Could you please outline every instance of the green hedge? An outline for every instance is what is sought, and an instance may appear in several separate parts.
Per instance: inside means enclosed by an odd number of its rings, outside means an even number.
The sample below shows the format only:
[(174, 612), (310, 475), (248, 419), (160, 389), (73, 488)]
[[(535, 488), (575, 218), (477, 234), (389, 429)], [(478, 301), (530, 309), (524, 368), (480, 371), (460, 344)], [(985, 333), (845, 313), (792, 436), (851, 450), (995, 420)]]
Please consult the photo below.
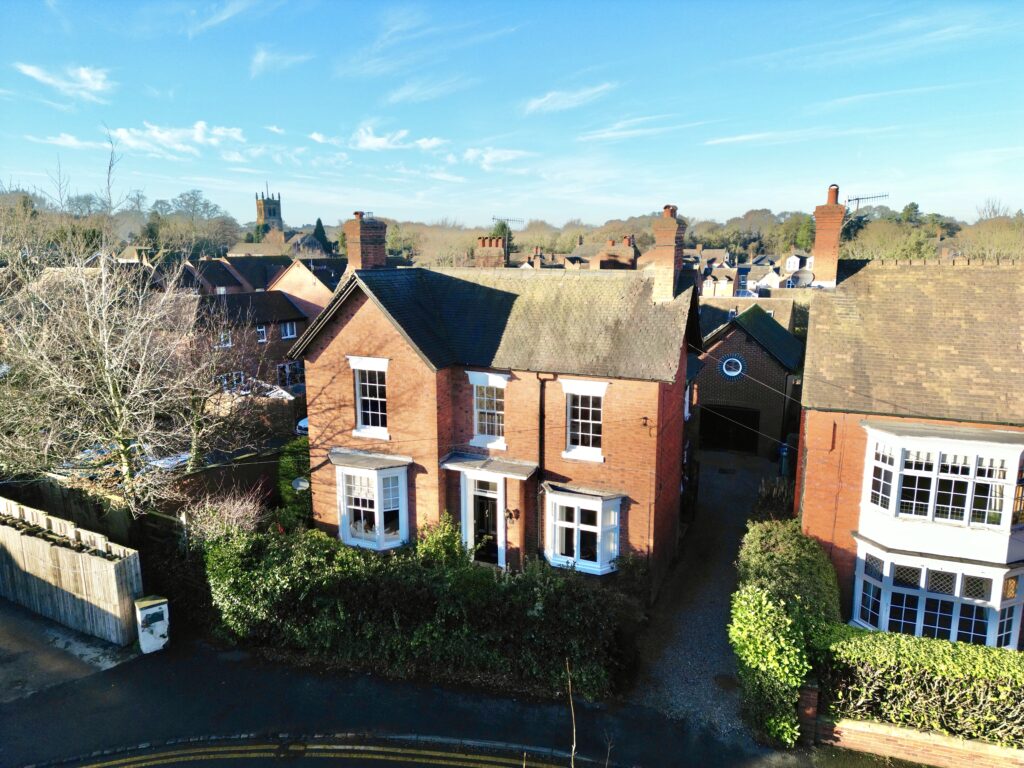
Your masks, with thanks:
[(736, 562), (740, 589), (733, 596), (729, 637), (737, 657), (744, 707), (748, 717), (770, 739), (787, 746), (795, 744), (799, 734), (796, 711), (799, 689), (811, 668), (809, 648), (818, 646), (840, 619), (838, 587), (834, 568), (819, 544), (801, 533), (797, 520), (750, 522)]
[(734, 595), (729, 637), (737, 656), (746, 709), (752, 720), (767, 736), (783, 744), (794, 744), (798, 735), (796, 708), (799, 687), (810, 668), (819, 676), (823, 703), (834, 717), (874, 720), (1024, 748), (1024, 654), (1016, 651), (853, 628), (841, 622), (835, 572), (823, 549), (812, 539), (802, 534), (796, 521), (751, 523), (742, 545), (737, 564), (740, 588)]
[(823, 672), (822, 682), (834, 716), (881, 721), (1024, 749), (1024, 656), (1019, 651), (842, 627), (828, 646), (828, 662)]
[(308, 527), (312, 520), (312, 490), (296, 491), (292, 486), (292, 482), (297, 478), (303, 477), (309, 480), (310, 472), (310, 461), (308, 437), (298, 437), (285, 445), (279, 460), (277, 476), (277, 488), (281, 503), (280, 507), (274, 510), (272, 517), (285, 531), (290, 532)]
[(381, 554), (348, 547), (316, 530), (288, 535), (265, 534), (232, 535), (209, 543), (205, 556), (213, 601), (227, 630), (236, 638), (267, 647), (286, 648), (327, 657), (345, 666), (396, 676), (489, 685), (500, 689), (554, 695), (566, 692), (566, 659), (571, 667), (573, 690), (592, 698), (605, 696), (636, 650), (630, 638), (639, 614), (636, 604), (619, 593), (577, 575), (534, 563), (521, 574), (508, 574), (472, 564), (454, 525), (447, 517), (439, 526), (427, 532), (416, 546)]

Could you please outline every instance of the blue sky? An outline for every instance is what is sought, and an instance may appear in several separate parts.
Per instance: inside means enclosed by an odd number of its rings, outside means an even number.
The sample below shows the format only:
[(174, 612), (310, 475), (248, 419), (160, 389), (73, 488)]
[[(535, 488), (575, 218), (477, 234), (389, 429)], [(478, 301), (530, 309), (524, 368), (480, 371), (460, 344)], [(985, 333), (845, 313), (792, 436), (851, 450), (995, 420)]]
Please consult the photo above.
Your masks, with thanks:
[(690, 217), (723, 218), (756, 207), (809, 210), (822, 201), (829, 183), (840, 183), (842, 195), (887, 192), (893, 208), (908, 202), (970, 220), (988, 196), (1016, 209), (1024, 205), (1024, 5), (904, 3), (424, 3), (420, 4), (253, 0), (129, 2), (8, 0), (0, 33), (0, 177), (7, 183), (45, 187), (58, 164), (81, 193), (99, 188), (106, 167), (105, 133), (109, 130), (123, 156), (115, 182), (122, 191), (139, 187), (152, 200), (197, 187), (243, 222), (254, 218), (253, 194), (265, 185), (282, 194), (285, 221), (297, 226), (319, 217), (331, 225), (357, 208), (400, 219), (488, 224), (492, 215), (594, 222), (652, 211), (671, 201)]

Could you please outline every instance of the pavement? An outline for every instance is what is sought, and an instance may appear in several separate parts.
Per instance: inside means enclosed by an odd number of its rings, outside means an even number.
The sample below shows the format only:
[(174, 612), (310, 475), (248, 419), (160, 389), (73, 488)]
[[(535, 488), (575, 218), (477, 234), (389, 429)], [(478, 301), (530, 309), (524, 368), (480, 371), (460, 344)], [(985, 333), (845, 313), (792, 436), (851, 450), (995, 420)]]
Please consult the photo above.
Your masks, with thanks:
[(0, 598), (0, 703), (12, 701), (63, 683), (82, 678), (113, 667), (137, 656), (137, 651), (130, 647), (126, 649), (74, 631)]
[(630, 694), (631, 701), (654, 708), (669, 717), (703, 725), (731, 739), (752, 744), (752, 737), (741, 717), (736, 662), (727, 638), (731, 595), (737, 587), (734, 563), (762, 477), (777, 475), (777, 465), (760, 457), (728, 452), (700, 452), (699, 508), (687, 532), (677, 564), (662, 586), (652, 613), (650, 625), (641, 642), (644, 672)]

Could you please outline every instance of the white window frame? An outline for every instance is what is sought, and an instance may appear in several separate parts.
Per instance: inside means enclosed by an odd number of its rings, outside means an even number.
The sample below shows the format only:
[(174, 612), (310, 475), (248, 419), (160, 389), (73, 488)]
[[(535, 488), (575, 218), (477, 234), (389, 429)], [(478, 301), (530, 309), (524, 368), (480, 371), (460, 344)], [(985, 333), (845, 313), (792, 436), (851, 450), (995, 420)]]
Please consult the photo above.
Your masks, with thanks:
[(362, 422), (362, 414), (359, 375), (362, 371), (381, 372), (385, 374), (385, 404), (387, 400), (387, 392), (388, 386), (387, 373), (390, 362), (388, 358), (383, 358), (356, 356), (349, 355), (347, 358), (353, 374), (355, 416), (356, 428), (351, 432), (353, 436), (362, 438), (382, 440), (391, 440), (387, 426), (364, 426)]
[[(277, 384), (281, 387), (290, 387), (299, 384), (304, 384), (305, 380), (304, 375), (304, 360), (294, 360), (276, 365), (277, 379)], [(295, 372), (301, 372), (301, 381), (299, 381), (299, 376), (295, 376)]]
[(222, 286), (217, 286), (219, 287), (215, 287), (215, 294), (218, 295), (226, 295), (227, 291), (227, 288)]
[(268, 336), (267, 327), (265, 324), (257, 324), (256, 327), (256, 333), (257, 343), (261, 344), (265, 344), (268, 340)]
[(471, 389), (473, 421), (473, 436), (470, 441), (471, 446), (496, 450), (507, 450), (507, 445), (504, 435), (504, 417), (507, 411), (504, 406), (502, 411), (503, 419), (502, 436), (497, 436), (481, 434), (479, 430), (479, 412), (477, 406), (477, 389), (484, 387), (506, 390), (510, 375), (488, 372), (466, 371)]
[(297, 322), (293, 320), (291, 321), (283, 321), (280, 325), (280, 338), (283, 340), (289, 340), (297, 337)]
[(218, 341), (214, 347), (223, 349), (232, 348), (233, 345), (232, 340), (232, 332), (230, 328), (219, 331)]
[(498, 566), (503, 569), (507, 567), (507, 523), (505, 515), (506, 505), (506, 476), (491, 472), (472, 470), (461, 470), (460, 475), (460, 513), (463, 543), (470, 552), (476, 547), (473, 514), (474, 481), (494, 482), (497, 486), (497, 548)]
[[(898, 436), (866, 425), (867, 445), (865, 454), (861, 505), (862, 509), (872, 509), (898, 519), (931, 524), (996, 531), (1022, 530), (1024, 524), (1013, 525), (1014, 501), (1018, 485), (1024, 484), (1024, 476), (1021, 472), (1024, 450), (1018, 445), (946, 438)], [(936, 518), (940, 480), (958, 480), (968, 482), (964, 520)], [(875, 464), (874, 453), (876, 444), (889, 449), (893, 458), (891, 491), (888, 505), (875, 504), (871, 498), (871, 483)], [(899, 512), (899, 506), (906, 476), (930, 478), (931, 486), (926, 513), (922, 515)], [(971, 520), (975, 502), (975, 492), (978, 485), (998, 486), (1002, 488), (1002, 505), (999, 524)], [(948, 474), (941, 471), (944, 455), (966, 456), (971, 464), (968, 474)], [(904, 461), (910, 453), (932, 454), (932, 470), (908, 470), (904, 468)], [(979, 473), (979, 463), (981, 459), (1001, 461), (1005, 464), (1005, 478), (988, 478)]]
[[(621, 497), (603, 498), (581, 494), (547, 492), (545, 506), (545, 556), (551, 566), (567, 568), (594, 575), (604, 575), (616, 570), (615, 562), (620, 552), (621, 510)], [(579, 553), (579, 533), (581, 526), (578, 513), (582, 508), (596, 513), (597, 519), (597, 562), (584, 561), (576, 557), (569, 557), (556, 553), (557, 529), (572, 527), (575, 531), (574, 552)], [(557, 514), (559, 506), (574, 507), (577, 511), (576, 519), (572, 526), (558, 523)], [(585, 530), (594, 530), (591, 526), (586, 526)], [(606, 519), (606, 514), (611, 520), (610, 524)]]
[[(603, 450), (605, 437), (603, 427), (606, 404), (606, 394), (609, 382), (572, 379), (560, 379), (565, 397), (566, 426), (565, 433), (565, 449), (562, 453), (563, 458), (573, 460), (587, 461), (599, 463), (604, 462)], [(602, 436), (602, 447), (584, 446), (576, 446), (571, 443), (572, 422), (571, 411), (571, 396), (580, 396), (601, 397)]]
[[(407, 466), (376, 470), (336, 466), (336, 479), (339, 529), (339, 540), (348, 545), (380, 551), (401, 546), (409, 542), (409, 524)], [(372, 479), (374, 489), (374, 509), (376, 528), (374, 540), (351, 536), (345, 475)], [(399, 534), (397, 538), (387, 538), (384, 533), (383, 518), (380, 501), (383, 497), (384, 478), (397, 477), (399, 485)]]
[[(895, 554), (859, 541), (855, 577), (854, 597), (851, 624), (873, 630), (888, 631), (893, 594), (898, 593), (918, 596), (915, 636), (923, 636), (927, 600), (935, 599), (951, 602), (953, 606), (951, 617), (950, 640), (958, 640), (962, 606), (977, 606), (987, 611), (986, 645), (993, 647), (999, 642), (1001, 610), (1009, 609), (1012, 616), (1009, 635), (1009, 643), (1001, 647), (1017, 648), (1024, 611), (1024, 569), (1014, 570), (944, 559)], [(878, 627), (871, 626), (861, 619), (861, 605), (865, 581), (881, 589)], [(985, 601), (964, 596), (965, 578), (974, 576), (989, 579), (991, 583), (989, 598)], [(929, 571), (940, 571), (953, 574), (955, 578), (952, 594), (932, 592), (927, 589)], [(893, 579), (896, 566), (907, 566), (921, 571), (918, 587), (914, 588), (895, 584)], [(882, 580), (864, 573), (867, 554), (882, 561)], [(1017, 593), (1011, 598), (1004, 597), (1004, 582), (1010, 578), (1017, 578)]]

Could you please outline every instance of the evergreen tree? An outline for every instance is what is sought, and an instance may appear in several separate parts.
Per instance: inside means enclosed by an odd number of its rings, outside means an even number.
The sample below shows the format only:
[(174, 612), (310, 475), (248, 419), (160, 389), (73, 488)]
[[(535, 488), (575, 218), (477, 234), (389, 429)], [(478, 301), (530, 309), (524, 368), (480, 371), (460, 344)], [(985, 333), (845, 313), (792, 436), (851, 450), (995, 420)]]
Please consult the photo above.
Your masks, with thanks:
[(324, 227), (320, 218), (318, 217), (316, 221), (313, 233), (313, 237), (320, 243), (325, 253), (329, 253), (331, 251), (330, 242), (327, 237)]

